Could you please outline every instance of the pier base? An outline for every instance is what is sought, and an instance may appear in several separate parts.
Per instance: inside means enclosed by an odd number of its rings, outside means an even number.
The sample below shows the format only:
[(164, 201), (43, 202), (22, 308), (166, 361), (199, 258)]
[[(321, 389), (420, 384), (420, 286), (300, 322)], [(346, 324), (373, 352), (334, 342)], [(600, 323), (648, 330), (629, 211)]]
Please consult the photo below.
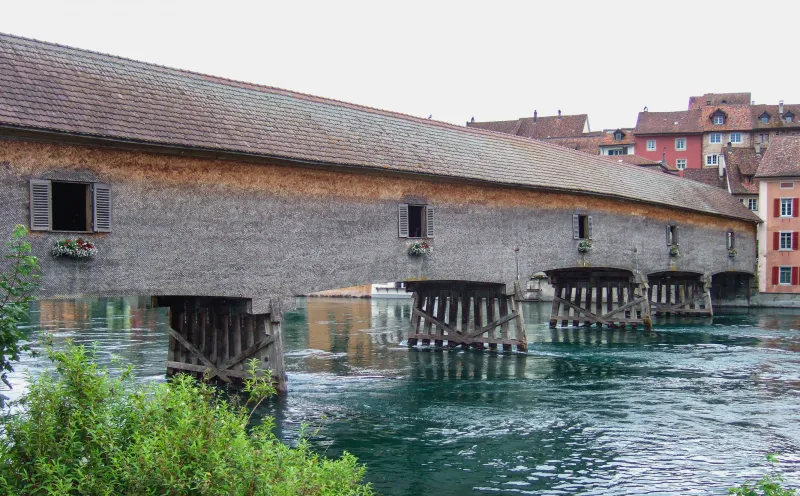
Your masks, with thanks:
[(408, 346), (429, 346), (432, 341), (435, 347), (455, 347), (510, 351), (516, 347), (516, 351), (527, 352), (527, 345), (521, 308), (517, 297), (522, 294), (517, 283), (514, 294), (506, 294), (505, 285), (501, 284), (449, 281), (408, 282), (409, 290), (413, 291), (412, 331), (408, 338)]
[(247, 362), (256, 358), (260, 372), (270, 370), (273, 384), (280, 393), (286, 392), (286, 377), (284, 368), (280, 313), (253, 315), (250, 311), (250, 300), (244, 299), (183, 296), (159, 296), (154, 298), (154, 306), (165, 306), (169, 308), (170, 336), (166, 368), (167, 377), (179, 373), (187, 373), (200, 379), (220, 381), (224, 383), (240, 383), (248, 374)]

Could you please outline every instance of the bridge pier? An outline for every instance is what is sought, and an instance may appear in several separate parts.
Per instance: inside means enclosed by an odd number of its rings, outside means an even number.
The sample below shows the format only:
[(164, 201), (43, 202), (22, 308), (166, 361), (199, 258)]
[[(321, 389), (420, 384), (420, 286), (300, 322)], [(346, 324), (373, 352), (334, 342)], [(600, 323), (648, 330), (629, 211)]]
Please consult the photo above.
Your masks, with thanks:
[(205, 377), (227, 383), (240, 383), (247, 375), (247, 361), (256, 358), (261, 370), (270, 370), (273, 384), (280, 393), (286, 393), (286, 378), (284, 369), (280, 314), (251, 314), (251, 303), (249, 299), (184, 296), (156, 296), (154, 300), (154, 306), (165, 306), (169, 308), (170, 336), (166, 368), (167, 377), (179, 373), (186, 373), (201, 379)]
[(641, 325), (648, 330), (652, 328), (649, 303), (647, 299), (648, 284), (646, 279), (629, 271), (608, 269), (575, 268), (550, 271), (549, 277), (555, 291), (549, 324), (554, 328), (560, 323), (563, 328), (571, 322), (573, 326), (605, 325), (612, 328), (624, 328), (628, 326), (635, 328)]
[[(435, 347), (443, 347), (446, 340), (448, 347), (460, 346), (465, 349), (473, 348), (497, 351), (500, 344), (503, 351), (510, 352), (516, 346), (516, 351), (527, 352), (527, 347), (522, 310), (516, 298), (520, 293), (519, 284), (515, 285), (515, 294), (506, 294), (504, 284), (451, 281), (428, 281), (408, 283), (408, 287), (413, 293), (412, 330), (408, 338), (408, 346), (429, 345), (433, 341)], [(513, 322), (513, 336), (510, 330)]]
[(711, 282), (709, 278), (696, 273), (664, 272), (650, 275), (649, 300), (652, 306), (652, 311), (657, 315), (702, 315), (713, 316), (713, 310), (711, 296)]

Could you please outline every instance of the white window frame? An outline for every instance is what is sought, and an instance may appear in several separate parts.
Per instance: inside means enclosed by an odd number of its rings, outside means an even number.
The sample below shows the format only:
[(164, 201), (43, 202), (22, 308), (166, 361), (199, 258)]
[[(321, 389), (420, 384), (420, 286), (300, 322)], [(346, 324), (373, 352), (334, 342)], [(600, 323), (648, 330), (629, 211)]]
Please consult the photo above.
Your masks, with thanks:
[(687, 165), (687, 159), (676, 159), (676, 169), (679, 170), (685, 170)]
[(749, 210), (753, 211), (757, 211), (758, 209), (758, 199), (756, 198), (751, 198), (749, 199), (748, 200), (748, 206)]
[(705, 166), (710, 167), (719, 166), (719, 154), (708, 154), (707, 156), (706, 154)]
[(792, 123), (793, 121), (793, 115), (788, 115), (786, 116), (785, 117), (785, 121), (788, 123)]
[(654, 151), (656, 150), (657, 142), (655, 139), (648, 139), (646, 143), (647, 152), (648, 151)]
[(720, 114), (712, 116), (714, 117), (712, 121), (714, 125), (724, 125), (725, 123), (725, 116)]
[[(675, 150), (678, 151), (685, 151), (687, 145), (686, 138), (676, 138), (675, 141)], [(679, 147), (679, 142), (682, 142), (682, 147)]]
[[(742, 133), (730, 133), (729, 137), (729, 141), (733, 144), (741, 144), (743, 141)], [(739, 139), (734, 139), (737, 138)]]
[(779, 251), (792, 251), (793, 247), (792, 238), (793, 234), (792, 231), (779, 231)]
[(793, 198), (780, 198), (780, 217), (793, 217)]
[[(779, 266), (779, 285), (791, 285), (792, 281), (791, 266)], [(788, 274), (788, 282), (783, 282), (784, 278), (784, 274)]]
[(722, 133), (711, 133), (709, 136), (709, 143), (714, 144), (718, 144), (722, 142)]

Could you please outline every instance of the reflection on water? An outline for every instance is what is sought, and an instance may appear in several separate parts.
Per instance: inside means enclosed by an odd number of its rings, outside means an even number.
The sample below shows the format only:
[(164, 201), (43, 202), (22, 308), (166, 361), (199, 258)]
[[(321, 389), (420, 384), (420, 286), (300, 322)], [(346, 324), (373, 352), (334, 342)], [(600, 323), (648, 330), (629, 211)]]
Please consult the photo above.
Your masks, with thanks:
[[(699, 322), (675, 318), (656, 321), (655, 331), (547, 327), (549, 304), (523, 304), (530, 353), (522, 355), (456, 350), (407, 349), (403, 340), (410, 327), (410, 300), (300, 299), (298, 310), (285, 316), (284, 325), (289, 394), (262, 410), (278, 418), (278, 435), (292, 443), (304, 422), (320, 428), (311, 441), (320, 451), (333, 456), (349, 450), (368, 466), (368, 478), (380, 493), (389, 495), (440, 494), (725, 494), (724, 488), (765, 471), (765, 453), (780, 452), (790, 481), (800, 485), (800, 311), (736, 311)], [(108, 364), (113, 354), (136, 364), (139, 380), (163, 380), (167, 343), (164, 310), (146, 308), (147, 299), (127, 298), (39, 303), (31, 312), (31, 336), (43, 328), (53, 332), (57, 343), (68, 337), (82, 343), (97, 342), (100, 358)], [(41, 372), (48, 364), (45, 359), (27, 357), (22, 367)], [(16, 394), (25, 387), (21, 373), (12, 376)]]

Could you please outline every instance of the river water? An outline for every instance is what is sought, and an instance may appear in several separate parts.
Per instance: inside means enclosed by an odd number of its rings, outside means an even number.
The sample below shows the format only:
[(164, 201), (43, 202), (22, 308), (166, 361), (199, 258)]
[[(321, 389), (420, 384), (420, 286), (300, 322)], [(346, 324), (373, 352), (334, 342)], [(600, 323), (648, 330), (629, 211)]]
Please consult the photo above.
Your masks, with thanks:
[[(403, 343), (410, 326), (410, 300), (299, 299), (297, 311), (287, 314), (283, 326), (290, 394), (266, 407), (263, 413), (276, 416), (278, 435), (288, 443), (295, 442), (303, 424), (317, 450), (331, 457), (348, 450), (368, 466), (367, 478), (381, 495), (535, 494), (540, 495), (725, 494), (726, 488), (767, 472), (766, 453), (779, 453), (784, 476), (796, 487), (800, 485), (800, 311), (754, 310), (729, 313), (698, 321), (661, 320), (653, 332), (573, 328), (550, 330), (546, 323), (548, 304), (523, 304), (530, 351), (525, 355), (481, 352), (410, 350)], [(165, 309), (146, 308), (144, 297), (38, 302), (32, 308), (29, 329), (33, 339), (44, 329), (52, 333), (57, 347), (68, 337), (79, 343), (96, 343), (99, 358), (114, 369), (113, 355), (135, 365), (138, 381), (164, 381), (167, 341)], [(15, 390), (4, 393), (14, 399), (25, 390), (25, 369), (35, 374), (49, 367), (46, 358), (26, 356), (11, 378)]]

